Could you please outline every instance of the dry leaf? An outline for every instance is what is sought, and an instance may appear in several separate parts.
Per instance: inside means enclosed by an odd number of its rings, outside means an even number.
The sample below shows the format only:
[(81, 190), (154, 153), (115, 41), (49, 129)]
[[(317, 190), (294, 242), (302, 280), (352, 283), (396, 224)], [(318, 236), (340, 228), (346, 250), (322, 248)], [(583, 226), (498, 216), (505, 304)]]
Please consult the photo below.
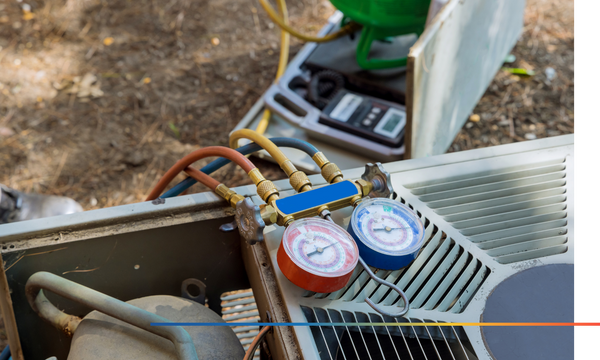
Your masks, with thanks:
[(28, 21), (28, 20), (32, 20), (35, 16), (32, 12), (25, 10), (23, 10), (23, 15), (22, 19)]
[(109, 46), (114, 43), (114, 38), (112, 37), (106, 37), (105, 39), (104, 37), (103, 43), (105, 46)]

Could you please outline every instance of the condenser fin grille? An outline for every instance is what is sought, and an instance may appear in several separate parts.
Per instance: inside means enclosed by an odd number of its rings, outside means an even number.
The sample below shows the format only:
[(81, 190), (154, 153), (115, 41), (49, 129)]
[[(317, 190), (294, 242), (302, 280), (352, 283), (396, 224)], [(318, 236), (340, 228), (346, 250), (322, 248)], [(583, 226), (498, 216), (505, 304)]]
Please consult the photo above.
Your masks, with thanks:
[[(471, 345), (462, 327), (452, 326), (414, 326), (398, 325), (380, 326), (366, 325), (370, 323), (402, 324), (425, 322), (435, 322), (430, 320), (383, 317), (377, 314), (320, 308), (301, 307), (308, 323), (317, 323), (321, 325), (311, 327), (311, 333), (321, 360), (347, 360), (370, 359), (374, 360), (393, 359), (403, 359), (426, 360), (430, 359), (453, 360), (461, 360), (474, 359)], [(333, 326), (322, 325), (328, 323), (342, 324)], [(361, 322), (366, 326), (356, 326)]]
[(484, 250), (499, 263), (505, 264), (565, 253), (568, 249), (567, 224), (567, 190), (566, 178), (567, 166), (564, 157), (551, 160), (514, 167), (507, 167), (493, 171), (475, 172), (449, 178), (405, 186), (415, 195), (468, 239)]
[[(409, 300), (411, 309), (421, 308), (445, 312), (460, 313), (464, 310), (491, 270), (422, 215), (417, 212), (422, 221), (426, 226), (425, 230), (426, 242), (417, 257), (408, 267), (394, 271), (371, 268), (378, 277), (395, 284), (404, 291)], [(313, 297), (321, 299), (349, 301), (363, 303), (367, 297), (377, 304), (400, 307), (405, 306), (398, 294), (372, 280), (359, 263), (346, 287), (334, 293), (306, 293), (304, 297)]]

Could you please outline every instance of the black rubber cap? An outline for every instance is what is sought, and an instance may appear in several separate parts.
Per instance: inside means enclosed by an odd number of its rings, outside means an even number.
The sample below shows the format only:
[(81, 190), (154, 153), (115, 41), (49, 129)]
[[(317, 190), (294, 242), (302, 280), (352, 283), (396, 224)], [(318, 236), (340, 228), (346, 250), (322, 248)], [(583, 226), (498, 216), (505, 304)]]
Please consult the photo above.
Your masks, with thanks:
[[(565, 264), (535, 267), (519, 273), (509, 278), (496, 287), (487, 300), (483, 315), (483, 322), (538, 322), (569, 323), (574, 322), (574, 266)], [(496, 360), (515, 360), (524, 359), (529, 360), (574, 359), (574, 327), (509, 327), (482, 327), (483, 336), (489, 349)]]

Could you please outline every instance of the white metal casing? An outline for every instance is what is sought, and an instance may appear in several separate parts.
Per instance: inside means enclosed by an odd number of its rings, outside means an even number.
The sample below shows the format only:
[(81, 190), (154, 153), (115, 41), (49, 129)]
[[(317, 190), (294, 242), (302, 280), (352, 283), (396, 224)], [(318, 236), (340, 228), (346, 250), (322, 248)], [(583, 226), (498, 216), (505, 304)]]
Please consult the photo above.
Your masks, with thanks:
[[(400, 286), (412, 300), (411, 309), (406, 317), (409, 321), (458, 322), (479, 322), (488, 296), (497, 285), (510, 276), (526, 269), (547, 264), (573, 264), (573, 135), (558, 137), (387, 164), (383, 165), (392, 175), (393, 186), (398, 196), (417, 211), (425, 225), (428, 241), (417, 258), (409, 267), (396, 271), (379, 271), (379, 276)], [(336, 312), (347, 311), (356, 314), (368, 314), (375, 323), (378, 316), (364, 301), (367, 296), (390, 312), (399, 306), (397, 296), (386, 294), (388, 289), (380, 287), (367, 277), (360, 265), (345, 289), (331, 294), (309, 294), (286, 279), (277, 267), (276, 254), (283, 228), (269, 225), (265, 231), (265, 239), (279, 287), (283, 295), (290, 320), (294, 322), (309, 322), (302, 309), (328, 309)], [(293, 327), (304, 359), (318, 359), (319, 353), (309, 327)], [(464, 331), (478, 359), (493, 359), (486, 347), (479, 327), (463, 327)], [(333, 213), (333, 219), (343, 227), (347, 226), (352, 209), (343, 209)], [(343, 172), (346, 178), (359, 178), (363, 168)], [(453, 355), (457, 358), (468, 358), (472, 355), (460, 349)], [(449, 282), (462, 271), (460, 278), (451, 288)], [(324, 183), (313, 176), (313, 184)], [(252, 199), (258, 204), (261, 200), (256, 196)], [(443, 293), (450, 288), (450, 292), (443, 298)], [(323, 322), (337, 322), (330, 318)]]

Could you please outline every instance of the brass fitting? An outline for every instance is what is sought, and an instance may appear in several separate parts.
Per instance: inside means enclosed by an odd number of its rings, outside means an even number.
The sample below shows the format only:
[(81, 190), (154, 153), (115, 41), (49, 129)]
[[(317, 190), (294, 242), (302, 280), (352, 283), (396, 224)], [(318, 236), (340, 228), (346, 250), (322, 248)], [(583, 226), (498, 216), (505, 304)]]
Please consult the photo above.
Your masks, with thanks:
[(335, 183), (339, 182), (343, 180), (343, 175), (341, 171), (337, 165), (331, 162), (327, 164), (321, 169), (321, 173), (323, 177), (327, 182), (331, 183)]
[(308, 177), (304, 172), (300, 171), (296, 171), (291, 175), (289, 179), (290, 183), (292, 186), (298, 193), (310, 190), (312, 189), (312, 185), (311, 182)]
[(262, 181), (266, 180), (258, 168), (253, 168), (248, 174), (251, 179), (256, 186), (258, 186)]
[(285, 172), (288, 177), (292, 175), (294, 172), (298, 171), (291, 161), (289, 159), (285, 161), (280, 165), (280, 166), (283, 171)]
[(235, 210), (236, 206), (236, 205), (239, 201), (244, 199), (244, 197), (238, 194), (234, 191), (230, 189), (225, 185), (221, 183), (222, 184), (219, 184), (215, 190), (216, 193), (230, 203), (230, 204)]
[(322, 152), (318, 152), (312, 157), (315, 162), (321, 170), (322, 177), (329, 183), (335, 183), (339, 182), (343, 180), (343, 175), (341, 171), (337, 165), (329, 161)]
[(356, 207), (360, 202), (362, 198), (358, 195), (354, 195), (350, 200), (351, 205), (352, 207)]
[(268, 204), (277, 199), (278, 199), (279, 192), (275, 186), (270, 180), (266, 180), (264, 176), (260, 172), (257, 168), (253, 168), (248, 174), (249, 176), (257, 187), (257, 192), (260, 197)]
[(279, 194), (278, 190), (273, 183), (269, 180), (262, 180), (257, 186), (257, 193), (267, 204), (271, 204), (271, 203), (279, 198)]
[(285, 216), (283, 219), (279, 219), (277, 220), (282, 220), (278, 222), (278, 225), (286, 227), (292, 222), (294, 221), (294, 219), (293, 217), (288, 215), (289, 216)]
[(272, 206), (268, 205), (261, 205), (261, 207), (260, 211), (261, 217), (265, 223), (265, 225), (270, 225), (276, 223), (278, 218), (278, 215), (276, 211)]
[(321, 168), (328, 163), (329, 163), (329, 161), (322, 152), (317, 152), (312, 158), (314, 162), (318, 165), (319, 168)]
[(359, 179), (355, 181), (355, 183), (361, 192), (363, 197), (368, 195), (371, 191), (373, 189), (373, 185), (372, 183), (362, 179)]

